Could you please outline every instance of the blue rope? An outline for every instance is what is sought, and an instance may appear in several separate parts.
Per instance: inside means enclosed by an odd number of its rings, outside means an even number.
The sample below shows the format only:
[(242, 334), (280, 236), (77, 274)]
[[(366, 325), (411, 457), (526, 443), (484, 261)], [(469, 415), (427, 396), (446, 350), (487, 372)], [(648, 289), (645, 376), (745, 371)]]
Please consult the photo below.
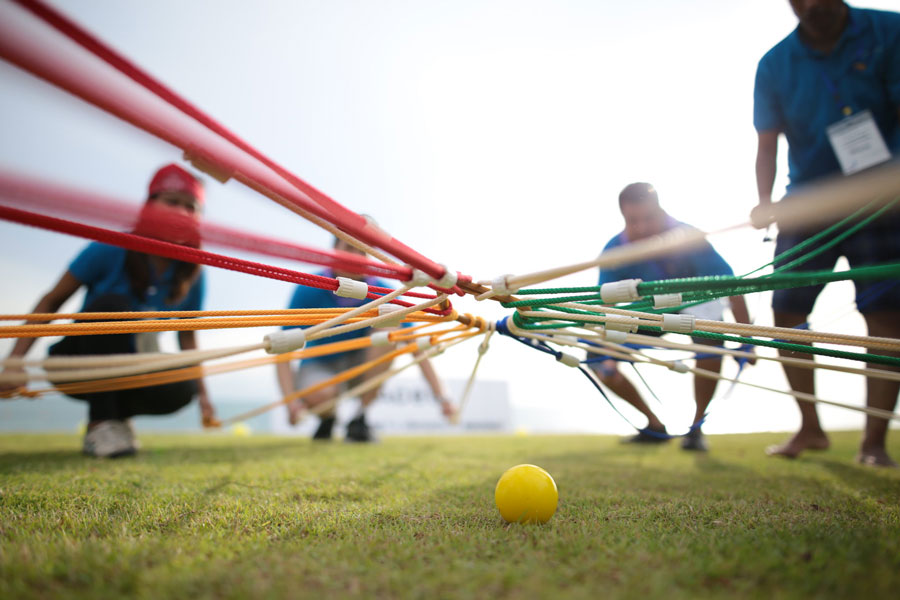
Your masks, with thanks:
[[(615, 405), (595, 377), (592, 376), (585, 364), (596, 361), (589, 359), (580, 361), (578, 368), (588, 379), (615, 412), (627, 423), (640, 433), (653, 437), (657, 437), (661, 439), (670, 439), (687, 435), (700, 428), (705, 423), (708, 413), (703, 415), (699, 421), (691, 426), (686, 434), (671, 434), (663, 432), (654, 431), (647, 428), (640, 429), (630, 421)], [(507, 322), (509, 318), (508, 315), (496, 323), (496, 332), (511, 338), (529, 347), (553, 356), (559, 362), (564, 352), (554, 350), (543, 341), (535, 340), (527, 340), (514, 334), (509, 330)]]

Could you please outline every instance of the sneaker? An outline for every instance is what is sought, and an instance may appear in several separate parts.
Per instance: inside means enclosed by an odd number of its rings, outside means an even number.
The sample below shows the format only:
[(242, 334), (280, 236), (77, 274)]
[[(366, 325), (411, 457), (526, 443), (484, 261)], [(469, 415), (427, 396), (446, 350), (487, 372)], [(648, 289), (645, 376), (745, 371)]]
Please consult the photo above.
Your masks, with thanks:
[(108, 420), (100, 422), (86, 432), (83, 444), (83, 453), (97, 458), (115, 458), (134, 455), (137, 449), (134, 433), (129, 423), (121, 420)]
[(347, 426), (347, 432), (345, 437), (345, 441), (350, 442), (375, 442), (377, 439), (365, 420), (365, 415), (360, 415), (349, 422)]
[(670, 438), (665, 430), (659, 431), (647, 428), (640, 430), (634, 436), (622, 439), (620, 443), (627, 444), (646, 444), (650, 445), (664, 443), (668, 442)]
[(683, 450), (703, 452), (707, 452), (709, 449), (705, 436), (703, 435), (702, 430), (698, 428), (691, 431), (682, 437), (681, 446)]
[(318, 441), (330, 441), (332, 438), (332, 431), (335, 424), (335, 417), (331, 416), (332, 417), (323, 417), (320, 419), (320, 423), (311, 439)]

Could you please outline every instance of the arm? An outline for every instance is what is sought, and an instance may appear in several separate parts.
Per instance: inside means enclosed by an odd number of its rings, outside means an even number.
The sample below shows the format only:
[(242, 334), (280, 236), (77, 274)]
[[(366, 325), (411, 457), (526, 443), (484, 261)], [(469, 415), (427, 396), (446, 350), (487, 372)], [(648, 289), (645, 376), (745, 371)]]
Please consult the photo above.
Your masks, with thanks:
[[(198, 401), (201, 410), (202, 422), (205, 427), (214, 427), (218, 426), (218, 420), (216, 419), (214, 407), (209, 399), (204, 379), (200, 376), (197, 380), (197, 391)], [(195, 331), (178, 331), (178, 338), (179, 345), (182, 350), (192, 350), (197, 349), (197, 345)]]
[(772, 194), (776, 172), (777, 147), (779, 131), (775, 130), (759, 131), (758, 138), (758, 144), (756, 160), (756, 180), (758, 196), (758, 204), (751, 213), (751, 219), (754, 225), (759, 228), (766, 226), (772, 221), (768, 214), (772, 201)]
[(295, 391), (294, 386), (294, 382), (292, 370), (289, 362), (285, 361), (276, 363), (276, 373), (279, 387), (282, 397), (286, 397)]
[(452, 402), (449, 398), (442, 383), (429, 359), (425, 359), (419, 363), (421, 371), (427, 382), (435, 398), (440, 402), (442, 414), (446, 417), (451, 417), (455, 414), (456, 410)]
[[(67, 270), (52, 289), (41, 298), (31, 312), (36, 313), (55, 313), (83, 284)], [(31, 348), (36, 338), (18, 338), (8, 358), (23, 358)], [(9, 391), (14, 389), (18, 386), (0, 384), (0, 391)], [(20, 368), (3, 368), (4, 372), (11, 373), (24, 371)], [(28, 321), (28, 323), (36, 323), (44, 321)]]

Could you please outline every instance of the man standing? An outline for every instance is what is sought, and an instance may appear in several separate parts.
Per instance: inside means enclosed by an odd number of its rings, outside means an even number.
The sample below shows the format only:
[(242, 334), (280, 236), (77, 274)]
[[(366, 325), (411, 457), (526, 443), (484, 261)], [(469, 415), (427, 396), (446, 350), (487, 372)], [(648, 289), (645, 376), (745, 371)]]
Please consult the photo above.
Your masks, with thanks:
[[(600, 271), (599, 284), (637, 278), (646, 281), (717, 275), (733, 275), (732, 269), (707, 241), (700, 248)], [(604, 252), (616, 247), (661, 234), (669, 229), (685, 226), (671, 217), (660, 206), (656, 190), (649, 183), (634, 183), (625, 187), (619, 195), (620, 210), (625, 221), (625, 229), (607, 243)], [(667, 440), (665, 426), (648, 406), (632, 383), (618, 369), (618, 363), (613, 359), (591, 364), (603, 383), (647, 417), (649, 426), (627, 441), (635, 443), (655, 443)], [(705, 451), (707, 447), (700, 425), (717, 386), (717, 380), (697, 376), (694, 380), (696, 411), (691, 431), (682, 441), (682, 449)], [(705, 319), (721, 320), (723, 316), (722, 302), (716, 300), (683, 310)], [(730, 297), (732, 311), (738, 322), (749, 323), (749, 316), (744, 297)], [(697, 359), (697, 367), (718, 373), (721, 368), (721, 357), (707, 357)], [(711, 344), (710, 340), (695, 337), (694, 343)]]
[[(800, 25), (761, 59), (757, 70), (754, 95), (754, 124), (759, 136), (756, 171), (759, 204), (754, 210), (754, 222), (762, 221), (771, 204), (776, 168), (778, 136), (784, 133), (789, 146), (789, 184), (785, 201), (790, 201), (792, 191), (826, 176), (851, 174), (890, 160), (900, 148), (900, 13), (859, 9), (847, 6), (842, 0), (789, 0)], [(838, 257), (845, 256), (852, 267), (900, 260), (900, 218), (889, 213), (802, 266), (804, 270), (832, 269)], [(900, 285), (879, 294), (867, 293), (873, 285), (856, 282), (857, 307), (865, 317), (869, 335), (900, 338)], [(815, 405), (798, 401), (801, 414), (801, 428), (786, 444), (768, 449), (770, 454), (794, 458), (807, 449), (827, 449), (830, 443), (820, 424)], [(795, 327), (806, 322), (822, 285), (774, 292), (773, 307), (775, 326)], [(884, 450), (888, 421), (869, 416), (857, 461), (868, 465), (896, 466)], [(893, 411), (900, 383), (881, 380), (867, 379), (867, 406)], [(814, 394), (813, 371), (784, 366), (792, 390)], [(794, 228), (779, 232), (776, 255), (793, 248), (817, 232)]]

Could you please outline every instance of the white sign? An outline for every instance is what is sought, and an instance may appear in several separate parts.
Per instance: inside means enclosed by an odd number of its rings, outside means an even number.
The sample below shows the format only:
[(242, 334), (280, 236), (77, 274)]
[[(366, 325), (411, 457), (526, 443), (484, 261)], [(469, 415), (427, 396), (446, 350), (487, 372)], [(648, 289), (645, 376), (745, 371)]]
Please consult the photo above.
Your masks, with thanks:
[(830, 142), (844, 174), (848, 175), (887, 161), (892, 157), (870, 111), (866, 110), (850, 116), (828, 127), (826, 131)]
[[(512, 413), (509, 400), (508, 384), (504, 381), (476, 380), (467, 404), (463, 410), (459, 424), (453, 425), (441, 414), (440, 405), (433, 397), (425, 381), (421, 378), (392, 378), (385, 383), (377, 399), (367, 410), (366, 419), (377, 435), (456, 435), (468, 433), (504, 433), (512, 431)], [(312, 435), (320, 420), (314, 416), (309, 417), (295, 427), (288, 425), (285, 410), (276, 410), (271, 413), (271, 428), (274, 433), (285, 434)], [(335, 436), (342, 437), (346, 423), (357, 414), (359, 403), (355, 400), (343, 402), (338, 408)], [(466, 381), (445, 378), (444, 382), (454, 403), (458, 404)]]

